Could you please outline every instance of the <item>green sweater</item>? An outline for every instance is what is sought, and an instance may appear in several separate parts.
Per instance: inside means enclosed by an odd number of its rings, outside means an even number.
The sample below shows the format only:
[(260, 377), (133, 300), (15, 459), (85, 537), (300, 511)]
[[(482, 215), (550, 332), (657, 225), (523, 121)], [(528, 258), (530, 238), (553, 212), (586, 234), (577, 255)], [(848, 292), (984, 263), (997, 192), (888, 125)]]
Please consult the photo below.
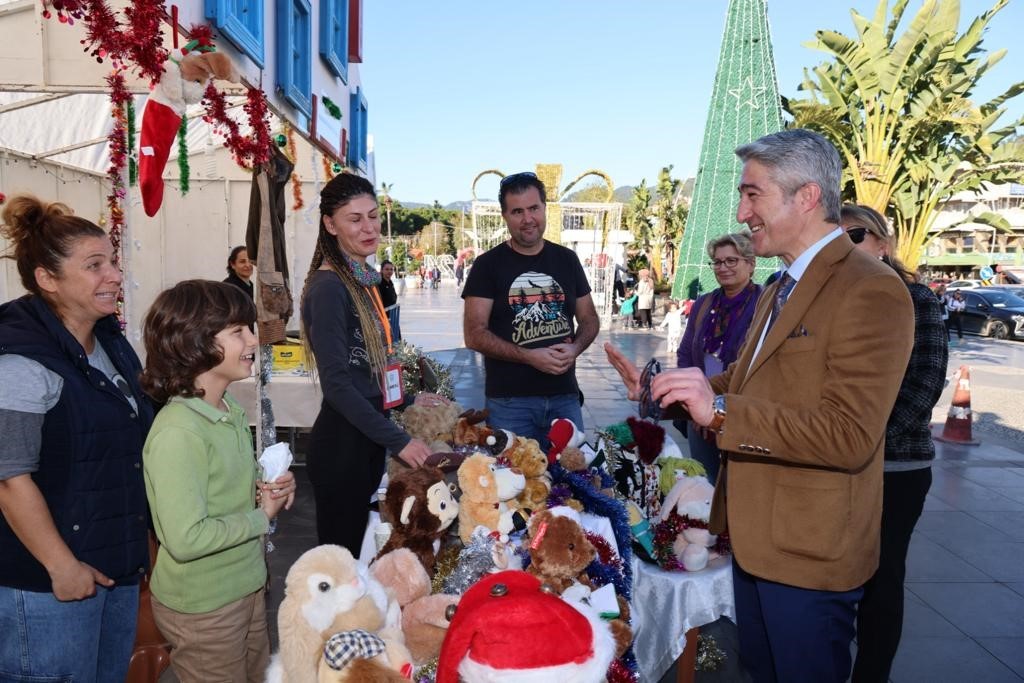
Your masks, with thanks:
[(255, 505), (256, 464), (246, 414), (235, 400), (225, 394), (229, 412), (221, 412), (198, 398), (172, 398), (156, 417), (145, 444), (143, 455), (145, 483), (155, 531), (161, 544), (151, 580), (152, 592), (162, 604), (181, 613), (202, 613), (212, 611), (252, 593), (264, 586), (267, 575), (261, 536), (268, 530), (268, 519)]

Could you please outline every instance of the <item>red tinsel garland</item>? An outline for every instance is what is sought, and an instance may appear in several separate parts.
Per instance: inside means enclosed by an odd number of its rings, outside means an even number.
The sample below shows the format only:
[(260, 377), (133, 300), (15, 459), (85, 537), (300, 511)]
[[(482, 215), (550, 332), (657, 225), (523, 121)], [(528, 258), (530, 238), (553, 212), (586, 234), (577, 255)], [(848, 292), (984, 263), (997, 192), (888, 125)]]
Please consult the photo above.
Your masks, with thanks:
[[(676, 558), (673, 546), (678, 535), (687, 529), (708, 529), (708, 522), (681, 516), (674, 509), (665, 520), (658, 523), (654, 529), (654, 555), (660, 567), (669, 571), (687, 571), (680, 561)], [(714, 546), (708, 549), (723, 555), (731, 553), (731, 546), (727, 532), (719, 535)]]
[[(105, 79), (110, 88), (111, 114), (114, 124), (107, 138), (109, 146), (110, 162), (107, 173), (111, 188), (107, 201), (110, 219), (109, 237), (113, 246), (113, 257), (115, 265), (120, 265), (122, 252), (122, 239), (125, 222), (122, 203), (126, 195), (124, 172), (128, 157), (127, 122), (126, 107), (133, 97), (126, 87), (123, 72), (117, 69)], [(122, 285), (117, 297), (118, 317), (123, 328), (126, 323), (123, 316), (124, 302), (124, 290)]]
[(241, 135), (238, 124), (228, 115), (226, 99), (223, 93), (217, 90), (211, 81), (204, 94), (204, 103), (206, 110), (205, 121), (220, 126), (225, 146), (230, 149), (235, 160), (241, 167), (252, 168), (269, 160), (272, 141), (268, 121), (268, 109), (263, 92), (256, 88), (248, 87), (246, 104), (242, 107), (247, 115), (251, 131), (249, 136)]
[(57, 2), (43, 0), (43, 16), (47, 18), (51, 16), (48, 6), (56, 7), (59, 21), (72, 25), (75, 19), (82, 19), (86, 24), (86, 38), (80, 41), (87, 51), (100, 63), (109, 58), (113, 61), (115, 69), (133, 68), (153, 82), (159, 81), (163, 72), (163, 64), (169, 53), (162, 46), (161, 24), (165, 14), (163, 0), (137, 0), (127, 3), (123, 11), (124, 21), (119, 21), (118, 13), (111, 9), (104, 0), (61, 0)]

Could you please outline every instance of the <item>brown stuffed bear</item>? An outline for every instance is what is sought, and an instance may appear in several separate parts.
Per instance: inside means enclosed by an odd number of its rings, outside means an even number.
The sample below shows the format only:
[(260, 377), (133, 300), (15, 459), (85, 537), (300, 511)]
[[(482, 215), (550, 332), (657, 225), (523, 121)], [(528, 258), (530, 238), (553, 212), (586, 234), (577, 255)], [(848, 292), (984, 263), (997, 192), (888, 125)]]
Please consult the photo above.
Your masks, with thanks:
[(378, 554), (378, 558), (395, 549), (404, 547), (416, 554), (428, 574), (432, 573), (436, 559), (436, 547), (446, 530), (455, 520), (459, 513), (459, 505), (455, 500), (442, 471), (434, 466), (400, 471), (389, 481), (381, 515), (392, 524), (391, 536)]
[(460, 465), (458, 472), (459, 485), (462, 492), (459, 505), (459, 535), (464, 544), (468, 544), (475, 528), (481, 526), (501, 534), (509, 534), (515, 527), (515, 516), (508, 504), (525, 488), (525, 479), (519, 470), (499, 468), (496, 459), (481, 453), (474, 453)]
[(508, 449), (502, 456), (507, 459), (510, 466), (519, 469), (526, 479), (525, 488), (515, 499), (518, 507), (530, 510), (539, 510), (545, 508), (547, 500), (551, 487), (551, 481), (548, 472), (548, 460), (536, 440), (518, 437), (514, 446)]
[(436, 452), (449, 449), (440, 445), (452, 441), (455, 427), (463, 410), (459, 404), (452, 402), (417, 402), (404, 410), (401, 416), (401, 422), (406, 431), (413, 437), (421, 440), (428, 445)]
[[(526, 571), (536, 576), (544, 583), (549, 585), (560, 595), (577, 582), (589, 588), (594, 588), (584, 569), (597, 557), (596, 550), (587, 538), (583, 529), (570, 512), (563, 507), (564, 514), (556, 508), (537, 512), (530, 518), (526, 543), (532, 562)], [(632, 632), (628, 623), (629, 613), (628, 603), (621, 596), (617, 596), (621, 617), (608, 621), (617, 644), (616, 657), (621, 656), (632, 642)]]

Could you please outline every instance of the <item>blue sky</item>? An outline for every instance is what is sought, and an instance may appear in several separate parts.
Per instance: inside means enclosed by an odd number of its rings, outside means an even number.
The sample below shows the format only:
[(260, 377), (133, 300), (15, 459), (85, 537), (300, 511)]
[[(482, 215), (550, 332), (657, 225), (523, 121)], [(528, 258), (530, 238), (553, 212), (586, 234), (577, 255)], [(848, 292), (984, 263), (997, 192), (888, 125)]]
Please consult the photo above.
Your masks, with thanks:
[[(654, 180), (661, 165), (674, 164), (674, 176), (691, 176), (696, 168), (721, 41), (727, 0), (596, 0), (522, 0), (500, 3), (483, 0), (387, 0), (364, 3), (364, 60), (360, 73), (369, 102), (370, 133), (374, 136), (377, 182), (393, 183), (393, 197), (402, 201), (446, 203), (471, 198), (471, 180), (481, 171), (495, 167), (506, 173), (532, 169), (536, 163), (563, 163), (563, 185), (588, 168), (604, 169), (618, 186)], [(773, 0), (768, 8), (781, 95), (796, 96), (803, 69), (823, 61), (823, 53), (801, 46), (823, 27), (853, 35), (849, 7), (871, 16), (875, 0)], [(976, 98), (992, 98), (1024, 75), (1024, 46), (1018, 45), (1024, 20), (1024, 0), (1011, 0), (992, 23), (982, 45), (989, 51), (1008, 47), (1008, 55), (986, 76)], [(990, 8), (995, 0), (962, 0), (961, 25)], [(487, 176), (477, 185), (480, 198), (497, 197), (497, 177)], [(1003, 121), (1024, 113), (1024, 96), (1016, 97)], [(917, 12), (922, 0), (911, 0), (905, 17)]]

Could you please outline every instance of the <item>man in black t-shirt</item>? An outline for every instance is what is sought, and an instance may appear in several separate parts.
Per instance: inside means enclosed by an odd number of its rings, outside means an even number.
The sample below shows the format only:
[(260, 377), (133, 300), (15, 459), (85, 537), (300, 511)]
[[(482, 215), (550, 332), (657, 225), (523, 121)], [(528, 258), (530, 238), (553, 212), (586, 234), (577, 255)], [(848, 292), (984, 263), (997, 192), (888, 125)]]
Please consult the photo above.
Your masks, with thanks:
[(585, 273), (575, 252), (542, 239), (546, 226), (545, 187), (535, 174), (528, 172), (507, 176), (500, 182), (499, 201), (511, 238), (478, 257), (470, 271), (462, 295), (464, 301), (464, 337), (466, 346), (485, 355), (488, 426), (507, 429), (518, 435), (538, 440), (546, 450), (550, 422), (558, 417), (572, 420), (582, 432), (584, 428), (575, 371), (575, 359), (593, 342), (599, 330), (599, 321)]

